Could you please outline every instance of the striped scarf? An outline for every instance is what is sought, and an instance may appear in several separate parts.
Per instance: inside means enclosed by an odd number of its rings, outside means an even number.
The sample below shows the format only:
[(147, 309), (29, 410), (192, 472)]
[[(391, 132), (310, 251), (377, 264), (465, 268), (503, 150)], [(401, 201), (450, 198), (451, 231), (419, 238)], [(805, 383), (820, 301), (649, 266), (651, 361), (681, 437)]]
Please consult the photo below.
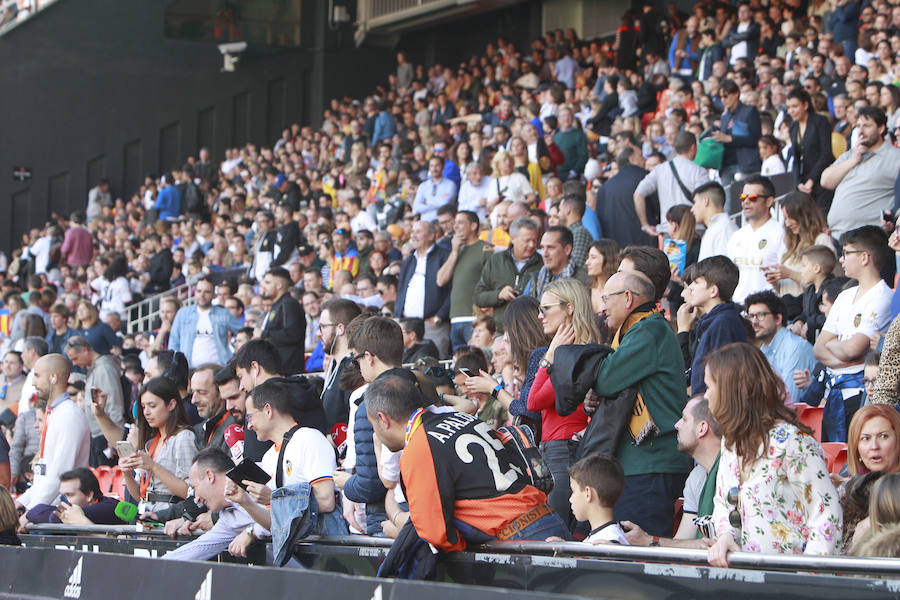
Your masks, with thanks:
[[(650, 434), (659, 432), (658, 428), (654, 422), (640, 391), (638, 390), (637, 397), (628, 427), (635, 444), (641, 444)], [(645, 318), (662, 311), (655, 308), (648, 311), (631, 313), (616, 333), (611, 343), (611, 347), (615, 350), (619, 347), (621, 339), (632, 326)]]

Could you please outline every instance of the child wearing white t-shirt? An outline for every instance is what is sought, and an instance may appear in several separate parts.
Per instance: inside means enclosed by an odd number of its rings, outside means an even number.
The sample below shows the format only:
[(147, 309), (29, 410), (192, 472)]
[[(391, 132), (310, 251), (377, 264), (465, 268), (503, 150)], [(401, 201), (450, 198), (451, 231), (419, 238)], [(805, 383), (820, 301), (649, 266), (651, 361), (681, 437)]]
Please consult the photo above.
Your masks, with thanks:
[(833, 304), (814, 348), (815, 358), (827, 367), (829, 378), (822, 428), (822, 441), (846, 442), (849, 423), (863, 397), (863, 362), (875, 333), (885, 333), (891, 322), (891, 290), (881, 277), (881, 268), (892, 254), (887, 245), (887, 237), (879, 227), (865, 226), (844, 233), (840, 240), (843, 250), (841, 261), (847, 276), (857, 279), (859, 284), (840, 293)]
[(574, 517), (580, 521), (589, 521), (592, 530), (584, 542), (590, 544), (605, 543), (629, 544), (621, 526), (613, 517), (613, 509), (624, 488), (624, 472), (620, 464), (612, 455), (594, 454), (580, 460), (569, 468), (570, 483), (572, 492), (570, 501)]

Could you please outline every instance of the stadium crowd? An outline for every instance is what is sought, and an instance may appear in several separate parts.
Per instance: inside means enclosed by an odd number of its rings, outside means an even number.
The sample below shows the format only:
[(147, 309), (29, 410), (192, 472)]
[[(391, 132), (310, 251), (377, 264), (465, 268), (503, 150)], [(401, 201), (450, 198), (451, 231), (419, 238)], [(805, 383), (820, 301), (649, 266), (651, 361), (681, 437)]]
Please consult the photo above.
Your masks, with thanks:
[[(522, 49), (501, 38), (459, 65), (415, 65), (398, 52), (396, 70), (368, 98), (331, 100), (319, 127), (291, 124), (273, 144), (249, 144), (214, 158), (207, 149), (114, 200), (107, 180), (91, 189), (85, 209), (28, 232), (5, 266), (1, 296), (9, 318), (0, 380), (2, 484), (12, 490), (21, 516), (6, 525), (21, 532), (34, 522), (118, 522), (87, 467), (120, 467), (126, 496), (171, 534), (204, 533), (166, 558), (210, 558), (223, 551), (244, 557), (271, 535), (276, 563), (287, 561), (285, 504), (318, 507), (317, 533), (353, 532), (395, 537), (392, 565), (420, 538), (447, 552), (492, 539), (552, 539), (707, 548), (712, 565), (727, 566), (728, 552), (895, 555), (900, 501), (900, 296), (895, 291), (900, 162), (900, 8), (883, 0), (742, 1), (735, 6), (703, 0), (688, 15), (647, 2), (638, 14), (625, 13), (614, 40), (580, 40), (572, 30), (551, 32)], [(152, 296), (160, 312), (152, 330), (128, 331), (131, 304)], [(184, 306), (173, 289), (190, 282), (194, 302)], [(237, 461), (246, 479), (226, 477)]]

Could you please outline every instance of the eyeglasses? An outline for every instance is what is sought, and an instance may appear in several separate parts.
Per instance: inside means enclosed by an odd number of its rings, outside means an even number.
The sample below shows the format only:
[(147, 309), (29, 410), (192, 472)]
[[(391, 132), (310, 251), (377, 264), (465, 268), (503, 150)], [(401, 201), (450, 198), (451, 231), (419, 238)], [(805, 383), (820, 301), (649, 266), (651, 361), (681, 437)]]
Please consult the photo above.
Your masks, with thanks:
[(842, 254), (845, 256), (848, 255), (860, 253), (865, 253), (868, 251), (864, 250), (843, 250)]
[(338, 323), (321, 323), (320, 321), (319, 326), (320, 329), (327, 327), (333, 327), (338, 325)]
[(873, 378), (864, 378), (863, 377), (862, 382), (864, 386), (875, 385), (877, 379)]
[(610, 297), (622, 294), (631, 291), (626, 289), (627, 290), (623, 290), (607, 294), (603, 294), (601, 295), (601, 299), (604, 304), (607, 304)]
[(542, 314), (546, 314), (551, 308), (559, 306), (566, 304), (566, 302), (559, 302), (557, 303), (545, 305), (539, 305), (539, 312)]
[(740, 498), (739, 493), (740, 491), (738, 487), (733, 487), (727, 492), (726, 501), (730, 504), (734, 506), (734, 509), (729, 512), (729, 522), (732, 527), (739, 530), (742, 526), (741, 516), (739, 510), (739, 502)]
[(750, 313), (746, 313), (747, 318), (752, 321), (756, 320), (760, 320), (774, 313), (767, 311), (759, 311), (761, 312)]
[(756, 202), (756, 201), (765, 197), (758, 194), (747, 194), (741, 193), (739, 196), (740, 201), (748, 200), (752, 202)]
[(393, 314), (389, 311), (384, 311), (380, 313), (382, 317), (392, 318), (393, 316)]
[(356, 362), (360, 359), (364, 357), (367, 352), (368, 351), (364, 351), (360, 353), (355, 353), (350, 355), (349, 360), (352, 363)]

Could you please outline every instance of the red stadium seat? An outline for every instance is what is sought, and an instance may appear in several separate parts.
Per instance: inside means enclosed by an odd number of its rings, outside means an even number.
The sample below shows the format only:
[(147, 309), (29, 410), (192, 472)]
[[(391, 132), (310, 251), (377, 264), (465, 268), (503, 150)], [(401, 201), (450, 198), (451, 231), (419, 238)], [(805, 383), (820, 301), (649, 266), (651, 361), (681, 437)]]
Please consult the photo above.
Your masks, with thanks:
[(117, 465), (111, 468), (111, 477), (110, 496), (111, 496), (120, 500), (124, 500), (125, 496), (125, 489), (124, 476), (120, 467)]
[(848, 444), (841, 442), (824, 442), (821, 444), (825, 454), (826, 460), (829, 473), (838, 474), (847, 462), (848, 458)]
[(821, 442), (821, 434), (824, 406), (814, 407), (801, 403), (796, 403), (795, 408), (798, 415), (800, 422), (812, 428), (815, 439)]
[(98, 480), (101, 492), (105, 495), (109, 493), (111, 489), (113, 481), (113, 472), (112, 467), (106, 466), (98, 466), (90, 469)]

